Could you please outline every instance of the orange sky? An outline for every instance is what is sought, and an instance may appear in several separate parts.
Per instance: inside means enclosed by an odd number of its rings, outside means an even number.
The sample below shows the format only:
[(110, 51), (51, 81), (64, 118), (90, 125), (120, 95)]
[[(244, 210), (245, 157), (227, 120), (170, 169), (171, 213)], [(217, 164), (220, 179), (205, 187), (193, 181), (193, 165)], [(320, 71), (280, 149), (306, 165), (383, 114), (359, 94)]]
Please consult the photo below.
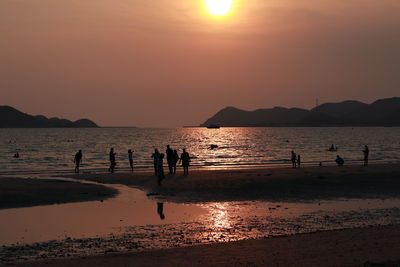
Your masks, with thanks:
[(312, 107), (318, 97), (320, 102), (356, 99), (368, 102), (383, 97), (400, 96), (400, 1), (396, 0), (234, 0), (234, 6), (230, 15), (219, 20), (204, 13), (204, 0), (28, 0), (0, 0), (0, 104), (10, 105), (29, 113), (72, 118), (88, 117), (105, 126), (175, 126), (199, 124), (226, 105), (247, 109), (278, 106)]

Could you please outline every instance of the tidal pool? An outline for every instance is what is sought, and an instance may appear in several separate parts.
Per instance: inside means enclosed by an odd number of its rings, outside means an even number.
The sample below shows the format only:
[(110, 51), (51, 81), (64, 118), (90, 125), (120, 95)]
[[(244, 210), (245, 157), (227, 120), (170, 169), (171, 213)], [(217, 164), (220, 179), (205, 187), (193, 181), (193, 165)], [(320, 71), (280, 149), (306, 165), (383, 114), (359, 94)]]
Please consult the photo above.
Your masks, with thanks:
[(372, 225), (400, 223), (400, 199), (361, 199), (312, 202), (305, 203), (248, 201), (224, 202), (215, 202), (196, 204), (180, 204), (167, 202), (161, 195), (148, 196), (141, 190), (121, 185), (111, 185), (121, 192), (117, 197), (108, 200), (0, 210), (0, 262), (11, 262), (29, 259), (65, 257), (143, 250), (147, 249), (183, 246), (216, 242), (234, 241), (243, 239), (275, 236)]

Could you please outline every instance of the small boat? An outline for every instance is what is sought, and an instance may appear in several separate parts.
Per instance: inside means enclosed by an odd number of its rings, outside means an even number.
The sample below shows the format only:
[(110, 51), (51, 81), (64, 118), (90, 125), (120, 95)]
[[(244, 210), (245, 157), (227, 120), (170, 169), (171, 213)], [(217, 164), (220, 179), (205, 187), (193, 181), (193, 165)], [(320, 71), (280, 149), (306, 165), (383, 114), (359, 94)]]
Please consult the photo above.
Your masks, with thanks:
[(213, 124), (206, 127), (209, 129), (218, 129), (221, 127), (218, 125)]

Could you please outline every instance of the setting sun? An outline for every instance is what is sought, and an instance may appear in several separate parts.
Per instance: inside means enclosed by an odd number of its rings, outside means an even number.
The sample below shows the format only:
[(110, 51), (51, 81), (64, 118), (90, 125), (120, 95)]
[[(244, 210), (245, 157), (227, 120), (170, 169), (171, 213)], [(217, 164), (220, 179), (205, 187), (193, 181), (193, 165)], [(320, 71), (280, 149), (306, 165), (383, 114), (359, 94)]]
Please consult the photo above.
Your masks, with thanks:
[(213, 15), (216, 16), (223, 16), (227, 14), (228, 14), (232, 7), (232, 0), (206, 0), (206, 4), (208, 12)]

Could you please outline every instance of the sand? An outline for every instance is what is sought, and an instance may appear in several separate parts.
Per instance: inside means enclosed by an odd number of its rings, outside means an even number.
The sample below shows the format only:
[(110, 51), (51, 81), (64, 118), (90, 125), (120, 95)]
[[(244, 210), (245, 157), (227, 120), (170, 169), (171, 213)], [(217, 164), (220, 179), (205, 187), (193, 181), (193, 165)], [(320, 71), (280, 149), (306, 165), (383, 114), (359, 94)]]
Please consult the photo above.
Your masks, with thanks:
[(193, 170), (189, 176), (184, 176), (180, 173), (174, 176), (168, 175), (161, 186), (157, 186), (156, 177), (149, 173), (140, 173), (88, 174), (81, 174), (72, 177), (79, 179), (90, 180), (107, 184), (123, 184), (144, 190), (149, 194), (161, 194), (170, 201), (181, 202), (233, 201), (238, 200), (298, 201), (308, 201), (322, 199), (351, 198), (390, 198), (399, 196), (400, 188), (400, 164), (388, 164), (386, 165), (373, 165), (368, 167), (358, 166), (352, 166), (306, 167), (298, 169), (287, 168), (263, 168), (223, 170)]
[(141, 252), (129, 254), (111, 254), (103, 256), (63, 260), (51, 260), (32, 262), (14, 265), (19, 267), (28, 266), (58, 266), (62, 267), (77, 266), (97, 266), (101, 267), (112, 266), (362, 266), (373, 266), (377, 263), (384, 263), (386, 267), (390, 264), (398, 267), (400, 263), (400, 226), (386, 226), (384, 227), (375, 227), (332, 231), (256, 240), (247, 240), (235, 242), (170, 249)]
[(106, 199), (114, 196), (118, 193), (117, 190), (101, 185), (78, 183), (67, 181), (46, 179), (24, 178), (0, 178), (0, 209), (25, 207), (41, 205), (52, 204), (98, 200)]
[[(368, 167), (358, 166), (350, 166), (306, 167), (298, 169), (287, 168), (263, 168), (220, 170), (193, 170), (189, 176), (183, 176), (180, 172), (176, 175), (167, 175), (161, 186), (157, 186), (157, 178), (150, 173), (139, 172), (129, 173), (97, 173), (72, 175), (68, 176), (83, 181), (93, 181), (104, 184), (122, 184), (142, 189), (150, 195), (162, 195), (167, 201), (192, 203), (217, 201), (255, 200), (278, 201), (308, 201), (344, 198), (392, 198), (399, 197), (400, 187), (400, 164), (387, 164), (385, 165), (373, 165)], [(66, 181), (43, 179), (30, 179), (0, 178), (0, 209), (9, 208), (104, 199), (115, 196), (118, 192), (111, 188), (94, 184), (77, 183)]]
[[(400, 194), (400, 164), (386, 164), (367, 167), (355, 166), (304, 167), (299, 169), (283, 168), (263, 168), (223, 170), (193, 170), (189, 176), (176, 175), (167, 177), (161, 186), (157, 186), (156, 179), (151, 173), (106, 173), (70, 175), (76, 179), (89, 180), (107, 184), (123, 184), (145, 190), (150, 195), (160, 195), (168, 201), (183, 202), (231, 201), (238, 200), (297, 201), (312, 201), (324, 199), (351, 198), (398, 198)], [(185, 266), (189, 265), (262, 266), (348, 266), (372, 265), (378, 263), (400, 265), (400, 225), (332, 231), (264, 239), (160, 250), (156, 250), (119, 255), (110, 253), (104, 256), (70, 259), (49, 260), (23, 263), (15, 266)], [(85, 200), (89, 197), (98, 197), (103, 188), (83, 189), (82, 184), (68, 183), (62, 184), (40, 181), (40, 190), (33, 192), (25, 180), (23, 186), (17, 192), (22, 193), (25, 205), (28, 199), (36, 206), (44, 203), (78, 201)], [(12, 186), (0, 191), (5, 196), (15, 194), (11, 192)], [(10, 179), (2, 179), (2, 185), (9, 185)], [(15, 199), (9, 198), (9, 205), (19, 203)], [(49, 194), (49, 192), (59, 190), (60, 194)], [(70, 188), (70, 192), (65, 191), (66, 185)]]

